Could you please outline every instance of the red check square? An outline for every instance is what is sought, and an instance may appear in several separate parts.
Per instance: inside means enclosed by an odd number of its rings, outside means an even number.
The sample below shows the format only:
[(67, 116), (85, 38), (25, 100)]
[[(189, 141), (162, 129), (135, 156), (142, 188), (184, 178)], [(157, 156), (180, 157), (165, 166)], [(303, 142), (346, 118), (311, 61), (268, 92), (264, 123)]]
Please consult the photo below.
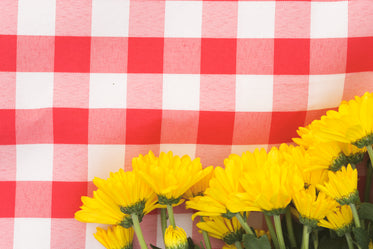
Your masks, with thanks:
[(358, 37), (354, 38), (348, 38), (347, 59), (347, 66), (346, 70), (348, 73), (353, 72), (369, 71), (373, 71), (373, 37)]
[(161, 127), (162, 115), (162, 111), (153, 109), (127, 109), (126, 134), (126, 144), (159, 144), (160, 142)]
[(234, 123), (235, 113), (233, 112), (228, 112), (206, 111), (200, 111), (198, 132), (197, 143), (202, 144), (210, 144), (223, 145), (227, 145), (232, 143)]
[(279, 75), (290, 75), (309, 74), (309, 68), (310, 46), (310, 39), (275, 39), (274, 60), (274, 74)]
[(4, 109), (0, 110), (0, 121), (1, 119), (0, 126), (0, 143), (1, 145), (10, 144), (15, 144), (16, 142), (15, 117), (15, 109)]
[(12, 181), (0, 181), (0, 203), (2, 203), (2, 205), (0, 205), (0, 218), (10, 217), (14, 217), (15, 210), (15, 206), (16, 186), (16, 182)]
[(87, 196), (87, 182), (58, 182), (54, 181), (52, 184), (52, 213), (51, 218), (73, 218), (76, 211), (78, 211), (80, 206), (82, 205), (81, 200), (81, 196)]
[(130, 37), (128, 41), (128, 73), (163, 73), (163, 54), (164, 38), (138, 38)]
[(305, 122), (306, 115), (306, 111), (301, 111), (297, 112), (272, 112), (272, 119), (269, 140), (268, 144), (276, 144), (292, 142), (292, 138), (297, 136), (296, 130), (301, 126), (304, 126)]
[(54, 68), (55, 72), (75, 72), (88, 73), (90, 70), (90, 61), (91, 41), (91, 37), (79, 37), (59, 36), (55, 36), (55, 51)]
[(54, 142), (58, 144), (88, 144), (88, 109), (68, 108), (53, 108), (53, 120)]
[(0, 71), (15, 71), (16, 69), (16, 63), (17, 43), (17, 36), (13, 35), (0, 35), (0, 59), (1, 57), (0, 64)]
[(201, 46), (201, 74), (232, 74), (236, 73), (236, 39), (225, 39), (203, 38)]

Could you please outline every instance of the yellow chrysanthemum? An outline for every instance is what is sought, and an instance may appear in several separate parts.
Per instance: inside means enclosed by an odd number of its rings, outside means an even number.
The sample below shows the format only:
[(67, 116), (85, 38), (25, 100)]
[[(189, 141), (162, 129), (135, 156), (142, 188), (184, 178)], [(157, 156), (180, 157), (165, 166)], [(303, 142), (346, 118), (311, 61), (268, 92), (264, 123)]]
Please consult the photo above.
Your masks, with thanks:
[(97, 187), (108, 195), (120, 208), (124, 213), (129, 214), (133, 213), (139, 215), (143, 215), (145, 209), (147, 213), (151, 211), (156, 208), (157, 197), (153, 190), (147, 185), (139, 175), (132, 171), (125, 172), (122, 168), (117, 172), (113, 173), (111, 172), (109, 178), (105, 180), (100, 178), (94, 177), (93, 182)]
[(347, 102), (342, 102), (337, 111), (328, 111), (325, 118), (320, 122), (318, 123), (316, 132), (314, 134), (320, 139), (327, 141), (339, 141), (345, 143), (351, 143), (361, 148), (372, 145), (373, 143), (373, 97), (372, 93), (367, 92), (361, 97), (354, 97), (356, 98)]
[(322, 185), (317, 185), (317, 188), (321, 191), (325, 193), (332, 198), (342, 205), (349, 204), (354, 204), (359, 198), (357, 189), (358, 175), (357, 169), (353, 169), (349, 163), (347, 167), (342, 167), (339, 171), (335, 172), (328, 171), (328, 176), (329, 180)]
[(334, 211), (328, 214), (325, 219), (319, 221), (318, 226), (324, 227), (336, 231), (339, 236), (343, 236), (345, 233), (350, 231), (352, 227), (353, 223), (353, 217), (351, 209), (349, 205), (343, 205), (338, 208)]
[(231, 199), (234, 194), (239, 193), (244, 191), (240, 184), (238, 180), (241, 176), (245, 169), (243, 163), (232, 163), (232, 162), (241, 158), (237, 155), (233, 154), (228, 157), (224, 162), (225, 164), (225, 168), (220, 167), (216, 167), (214, 171), (214, 176), (210, 179), (209, 183), (209, 187), (205, 191), (204, 196), (198, 198), (194, 198), (186, 203), (186, 207), (194, 209), (199, 211), (192, 216), (193, 220), (196, 215), (204, 216), (218, 216), (223, 215), (227, 218), (230, 218), (234, 215), (226, 208)]
[(251, 163), (245, 173), (240, 177), (239, 181), (245, 192), (235, 194), (231, 202), (229, 202), (227, 206), (229, 210), (233, 212), (252, 211), (262, 211), (268, 214), (281, 214), (290, 202), (292, 198), (293, 192), (303, 188), (304, 184), (303, 179), (298, 168), (286, 161), (283, 156), (276, 147), (272, 147), (271, 151), (268, 153), (267, 158), (263, 157), (260, 161), (260, 167), (252, 166)]
[(138, 158), (133, 158), (132, 163), (133, 168), (149, 185), (155, 192), (158, 195), (159, 203), (163, 205), (170, 204), (179, 204), (182, 196), (189, 188), (202, 179), (205, 175), (209, 174), (212, 168), (207, 168), (203, 171), (199, 158), (192, 160), (186, 155), (180, 158), (179, 156), (174, 156), (171, 151), (167, 153), (162, 152), (159, 157), (155, 157), (151, 150), (147, 155), (143, 156), (141, 154)]
[(298, 192), (294, 194), (293, 201), (295, 206), (300, 215), (299, 219), (301, 223), (315, 228), (319, 220), (323, 219), (326, 215), (337, 207), (338, 203), (333, 199), (327, 196), (325, 193), (321, 192), (317, 195), (316, 190), (314, 186), (309, 186), (309, 187)]
[(341, 146), (343, 154), (346, 156), (347, 160), (348, 163), (356, 165), (356, 164), (361, 163), (367, 151), (366, 147), (362, 148), (359, 148), (352, 144), (342, 143), (341, 142)]
[(170, 226), (166, 229), (164, 238), (165, 244), (166, 249), (187, 249), (188, 247), (187, 235), (185, 231), (181, 228), (176, 226), (175, 228), (172, 226)]
[(314, 185), (321, 184), (327, 180), (327, 169), (321, 169), (315, 168), (315, 166), (311, 164), (311, 158), (307, 150), (303, 146), (281, 145), (280, 150), (284, 157), (284, 159), (292, 165), (296, 165), (303, 177), (304, 185)]
[(197, 223), (196, 226), (200, 229), (207, 232), (209, 236), (222, 240), (229, 245), (233, 244), (237, 241), (242, 241), (242, 235), (245, 233), (236, 217), (231, 218), (233, 219), (228, 219), (221, 216), (217, 216), (215, 217), (204, 217), (203, 220)]
[(213, 198), (205, 195), (206, 196), (197, 196), (193, 198), (186, 202), (186, 208), (189, 209), (193, 209), (198, 211), (192, 215), (192, 220), (194, 220), (196, 216), (216, 216), (225, 215), (228, 211), (225, 205)]
[(157, 197), (151, 189), (133, 172), (125, 172), (121, 169), (115, 173), (110, 173), (110, 177), (105, 180), (98, 178), (94, 178), (93, 182), (99, 189), (93, 193), (93, 198), (83, 196), (82, 199), (83, 205), (80, 210), (75, 213), (75, 218), (82, 222), (87, 222), (117, 225), (121, 225), (127, 228), (132, 226), (132, 219), (130, 215), (134, 214), (138, 215), (141, 221), (143, 215), (148, 213), (156, 208)]
[(313, 127), (317, 125), (318, 122), (321, 122), (318, 120), (314, 120), (312, 123), (305, 127), (299, 127), (297, 131), (297, 134), (301, 137), (299, 138), (293, 138), (292, 140), (297, 144), (307, 149), (312, 146), (316, 143), (320, 141), (319, 140), (313, 133)]
[[(183, 197), (187, 199), (190, 199), (197, 196), (201, 196), (204, 195), (205, 190), (208, 188), (210, 179), (213, 177), (214, 173), (213, 166), (210, 166), (204, 169), (210, 172), (204, 176), (200, 181), (195, 184), (189, 189), (186, 192)], [(210, 167), (211, 169), (211, 170), (209, 169)]]
[(123, 223), (129, 222), (131, 218), (128, 214), (123, 213), (118, 205), (107, 195), (101, 190), (93, 191), (93, 198), (89, 197), (83, 196), (81, 198), (83, 204), (80, 208), (82, 209), (75, 213), (75, 219), (81, 222), (94, 223), (108, 224), (113, 225), (117, 225)]
[(342, 166), (347, 164), (347, 158), (342, 151), (342, 143), (334, 141), (330, 142), (322, 143), (316, 143), (308, 149), (307, 153), (309, 154), (311, 167), (313, 169), (329, 169), (333, 171), (339, 170)]
[(97, 231), (94, 235), (94, 236), (105, 248), (110, 249), (131, 249), (133, 248), (132, 244), (133, 242), (134, 232), (133, 228), (124, 228), (121, 226), (111, 226), (106, 230), (99, 227), (97, 227)]

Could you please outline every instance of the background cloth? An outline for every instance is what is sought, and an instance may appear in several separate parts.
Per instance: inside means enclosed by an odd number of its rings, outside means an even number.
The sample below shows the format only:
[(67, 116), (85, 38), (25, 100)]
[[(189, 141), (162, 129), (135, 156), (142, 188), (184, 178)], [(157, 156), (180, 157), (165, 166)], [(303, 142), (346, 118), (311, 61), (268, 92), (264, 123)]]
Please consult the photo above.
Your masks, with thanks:
[[(326, 110), (336, 108), (340, 102), (373, 90), (373, 0), (329, 1), (240, 1), (62, 0), (0, 0), (0, 248), (37, 249), (103, 248), (92, 236), (96, 225), (79, 223), (72, 218), (81, 205), (80, 196), (93, 194), (93, 176), (105, 178), (120, 168), (131, 169), (131, 159), (141, 153), (167, 151), (171, 150), (178, 155), (189, 154), (192, 158), (199, 157), (204, 166), (223, 166), (223, 161), (229, 154), (276, 146), (296, 136), (296, 129), (320, 117)], [(161, 245), (159, 214), (155, 212), (144, 218), (142, 225), (148, 243)], [(201, 237), (190, 219), (190, 214), (181, 208), (176, 211), (176, 222), (198, 241)], [(250, 221), (252, 226), (261, 227), (263, 220), (259, 217), (251, 217)], [(222, 245), (214, 241), (214, 249)]]

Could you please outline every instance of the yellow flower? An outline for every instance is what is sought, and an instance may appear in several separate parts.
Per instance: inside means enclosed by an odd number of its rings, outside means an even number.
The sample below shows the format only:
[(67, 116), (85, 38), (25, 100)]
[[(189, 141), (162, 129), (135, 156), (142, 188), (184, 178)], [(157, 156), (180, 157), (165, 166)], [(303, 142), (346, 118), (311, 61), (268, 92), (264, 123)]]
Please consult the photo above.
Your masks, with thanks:
[(302, 146), (282, 145), (280, 148), (281, 151), (284, 156), (284, 159), (292, 165), (296, 165), (303, 177), (304, 184), (307, 186), (310, 185), (322, 184), (327, 178), (327, 170), (323, 168), (319, 169), (311, 164), (311, 158), (307, 150)]
[(366, 147), (362, 148), (359, 148), (352, 144), (342, 143), (341, 142), (342, 151), (346, 157), (348, 162), (348, 163), (356, 165), (362, 161), (367, 151)]
[[(192, 215), (192, 219), (194, 220), (196, 216), (212, 216), (229, 215), (229, 213), (225, 205), (213, 198), (205, 195), (206, 196), (197, 196), (186, 202), (186, 208), (189, 209), (194, 209), (198, 211)], [(233, 216), (234, 214), (230, 215)]]
[(120, 225), (127, 228), (132, 226), (132, 221), (131, 214), (135, 214), (139, 216), (140, 222), (143, 216), (156, 208), (157, 197), (151, 189), (133, 172), (125, 172), (121, 169), (115, 173), (110, 173), (110, 177), (106, 180), (98, 178), (94, 178), (93, 182), (99, 189), (93, 193), (93, 198), (83, 196), (82, 199), (83, 205), (80, 210), (75, 213), (75, 218), (82, 222), (102, 223), (103, 224)]
[(203, 196), (206, 189), (208, 188), (210, 179), (213, 177), (214, 173), (213, 166), (210, 166), (204, 169), (205, 170), (209, 173), (204, 176), (200, 181), (195, 184), (189, 189), (186, 192), (183, 197), (189, 199), (190, 199), (196, 196)]
[(173, 226), (169, 226), (166, 230), (164, 239), (165, 241), (165, 245), (166, 249), (187, 249), (188, 247), (187, 235), (185, 231), (181, 228), (176, 226), (175, 229)]
[(314, 128), (320, 120), (314, 120), (308, 126), (304, 127), (299, 127), (297, 131), (297, 134), (301, 137), (299, 138), (293, 138), (292, 140), (297, 144), (307, 149), (311, 146), (320, 141), (319, 140), (313, 133), (313, 130)]
[(155, 192), (158, 196), (159, 202), (162, 205), (171, 204), (175, 205), (181, 203), (180, 200), (183, 194), (192, 186), (199, 181), (213, 169), (211, 168), (207, 168), (203, 171), (199, 158), (192, 160), (186, 155), (180, 158), (179, 156), (174, 156), (171, 151), (167, 153), (162, 152), (159, 157), (155, 157), (151, 150), (147, 155), (143, 156), (141, 154), (138, 158), (133, 158), (132, 163), (133, 168), (146, 182)]
[(117, 172), (113, 173), (111, 172), (109, 178), (105, 180), (95, 177), (92, 182), (101, 190), (107, 194), (120, 208), (123, 212), (129, 215), (133, 213), (142, 216), (145, 208), (146, 214), (156, 208), (155, 203), (157, 202), (157, 198), (154, 192), (135, 172), (131, 171), (125, 172), (122, 168)]
[(242, 241), (242, 235), (245, 233), (236, 217), (231, 218), (233, 219), (228, 219), (221, 216), (217, 216), (215, 217), (204, 217), (203, 220), (197, 223), (196, 226), (200, 229), (207, 232), (209, 236), (222, 240), (229, 245), (233, 244), (237, 241)]
[(309, 186), (309, 187), (298, 192), (294, 194), (293, 200), (294, 204), (300, 215), (299, 219), (301, 223), (312, 227), (316, 227), (319, 220), (323, 219), (327, 214), (337, 207), (338, 203), (333, 199), (327, 196), (325, 193), (321, 192), (317, 195), (316, 190), (314, 186)]
[(186, 203), (186, 207), (197, 210), (199, 211), (192, 216), (193, 220), (196, 215), (204, 216), (218, 216), (222, 215), (227, 218), (231, 218), (234, 214), (233, 214), (226, 208), (231, 199), (233, 194), (243, 192), (243, 189), (240, 184), (238, 180), (241, 176), (244, 170), (244, 165), (237, 163), (230, 163), (239, 158), (239, 156), (232, 154), (229, 158), (224, 161), (225, 165), (225, 168), (220, 167), (216, 167), (214, 171), (214, 176), (210, 179), (209, 183), (209, 187), (205, 191), (204, 196), (198, 198), (194, 198)]
[(325, 118), (317, 124), (317, 130), (315, 134), (318, 138), (327, 141), (339, 141), (345, 143), (351, 143), (360, 148), (371, 145), (373, 144), (373, 97), (372, 93), (367, 92), (361, 97), (356, 96), (355, 99), (346, 102), (342, 102), (338, 109), (338, 112), (334, 111), (328, 111)]
[(347, 158), (342, 151), (342, 143), (333, 141), (332, 142), (320, 143), (316, 143), (308, 149), (308, 153), (310, 158), (311, 169), (329, 169), (333, 171), (339, 170), (342, 166), (347, 164)]
[(372, 240), (370, 240), (369, 245), (369, 249), (373, 249), (373, 244)]
[(270, 215), (283, 213), (284, 210), (290, 202), (292, 198), (293, 192), (303, 188), (304, 184), (303, 179), (297, 167), (284, 160), (284, 157), (276, 147), (272, 147), (271, 151), (268, 153), (267, 157), (263, 157), (259, 160), (257, 160), (259, 167), (253, 164), (248, 165), (248, 168), (244, 174), (240, 177), (239, 181), (245, 192), (235, 194), (231, 201), (229, 202), (227, 207), (231, 212), (254, 211), (262, 211)]
[(96, 223), (116, 225), (130, 221), (130, 215), (126, 214), (121, 211), (119, 206), (108, 196), (101, 190), (93, 191), (93, 198), (84, 196), (80, 197), (83, 203), (80, 210), (75, 213), (75, 219), (81, 222)]
[(336, 209), (335, 211), (328, 214), (325, 219), (319, 221), (318, 226), (324, 227), (336, 231), (339, 236), (343, 236), (346, 232), (348, 232), (352, 229), (353, 221), (353, 217), (351, 209), (349, 205), (343, 205)]
[(99, 227), (97, 227), (97, 231), (94, 235), (94, 236), (105, 248), (110, 249), (132, 249), (132, 244), (133, 240), (134, 232), (133, 228), (127, 228), (129, 229), (124, 228), (121, 226), (111, 226), (106, 230)]
[(359, 197), (357, 188), (358, 176), (357, 170), (352, 168), (350, 164), (346, 167), (342, 167), (340, 171), (334, 172), (329, 171), (328, 176), (329, 180), (322, 185), (317, 185), (317, 188), (321, 191), (325, 193), (332, 198), (342, 205), (355, 203)]

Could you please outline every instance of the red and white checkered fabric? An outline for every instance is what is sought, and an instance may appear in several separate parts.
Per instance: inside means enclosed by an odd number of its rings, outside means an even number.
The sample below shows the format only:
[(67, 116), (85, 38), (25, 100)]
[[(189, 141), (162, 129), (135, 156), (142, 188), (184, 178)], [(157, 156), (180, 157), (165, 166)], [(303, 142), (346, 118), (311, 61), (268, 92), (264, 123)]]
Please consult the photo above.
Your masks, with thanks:
[[(96, 225), (79, 223), (73, 219), (73, 213), (79, 209), (81, 195), (91, 195), (94, 188), (91, 181), (94, 176), (105, 178), (120, 167), (131, 169), (131, 158), (141, 153), (167, 151), (199, 157), (204, 166), (223, 165), (223, 160), (231, 153), (239, 153), (259, 147), (268, 148), (283, 142), (290, 142), (297, 129), (324, 114), (326, 109), (335, 108), (340, 102), (373, 90), (373, 0), (295, 1), (242, 1), (60, 0), (0, 0), (0, 244), (0, 248), (35, 249), (103, 248), (92, 236)], [(158, 214), (154, 213), (145, 217), (142, 224), (146, 241), (162, 246)], [(176, 222), (198, 241), (201, 239), (187, 212), (180, 208), (177, 212)], [(250, 224), (259, 228), (262, 223), (261, 217), (253, 217)], [(214, 249), (222, 245), (214, 241)]]

